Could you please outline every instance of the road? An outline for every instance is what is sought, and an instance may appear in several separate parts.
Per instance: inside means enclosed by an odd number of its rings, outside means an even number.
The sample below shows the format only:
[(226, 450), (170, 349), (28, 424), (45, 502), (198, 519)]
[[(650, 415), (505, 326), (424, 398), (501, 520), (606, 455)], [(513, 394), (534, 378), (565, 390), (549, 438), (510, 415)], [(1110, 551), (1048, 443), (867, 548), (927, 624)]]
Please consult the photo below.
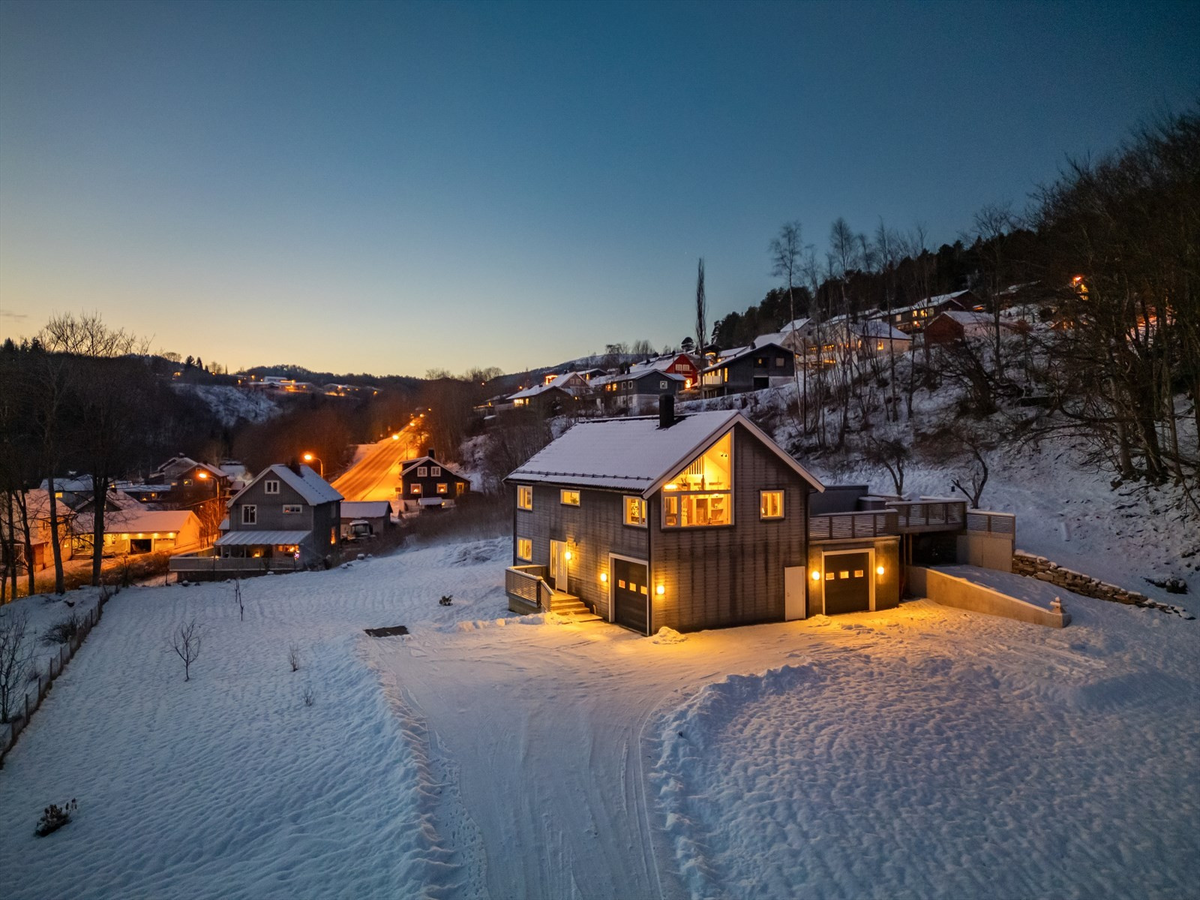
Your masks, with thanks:
[(399, 483), (399, 461), (420, 455), (422, 434), (417, 427), (409, 425), (397, 433), (398, 437), (391, 436), (375, 443), (367, 453), (349, 469), (332, 482), (332, 486), (348, 501), (396, 500), (396, 487)]

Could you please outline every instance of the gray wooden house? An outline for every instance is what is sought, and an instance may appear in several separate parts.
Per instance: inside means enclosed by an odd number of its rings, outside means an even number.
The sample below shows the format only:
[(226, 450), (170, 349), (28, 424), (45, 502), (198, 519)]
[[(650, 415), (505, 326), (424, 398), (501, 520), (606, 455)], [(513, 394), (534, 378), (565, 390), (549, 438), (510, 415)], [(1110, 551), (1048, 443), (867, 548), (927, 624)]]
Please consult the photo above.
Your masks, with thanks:
[(340, 494), (308, 466), (275, 464), (266, 469), (228, 502), (228, 530), (215, 542), (220, 558), (271, 560), (281, 563), (280, 568), (304, 568), (327, 565), (337, 561), (340, 532)]
[(681, 631), (805, 617), (809, 494), (824, 487), (762, 431), (737, 411), (704, 412), (675, 417), (673, 399), (667, 396), (657, 416), (582, 421), (506, 478), (515, 493), (513, 563), (505, 575), (510, 608), (520, 612), (583, 606), (602, 618), (649, 635), (665, 625)]
[(741, 348), (700, 372), (702, 394), (707, 397), (761, 390), (789, 383), (795, 375), (795, 353), (775, 342), (765, 342), (760, 345)]
[(445, 463), (438, 460), (434, 450), (430, 449), (423, 456), (401, 461), (399, 494), (405, 509), (440, 507), (466, 494), (470, 489), (470, 481)]

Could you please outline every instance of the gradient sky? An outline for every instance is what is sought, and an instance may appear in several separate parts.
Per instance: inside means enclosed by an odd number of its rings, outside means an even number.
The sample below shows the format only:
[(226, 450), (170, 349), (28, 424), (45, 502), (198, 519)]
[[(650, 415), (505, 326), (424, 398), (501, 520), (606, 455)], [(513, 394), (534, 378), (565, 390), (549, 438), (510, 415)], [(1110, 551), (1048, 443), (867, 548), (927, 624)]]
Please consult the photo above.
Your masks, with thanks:
[(424, 375), (426, 369), (499, 366), (508, 371), (555, 363), (620, 340), (677, 343), (693, 329), (696, 260), (704, 255), (710, 321), (756, 302), (774, 285), (766, 246), (784, 222), (796, 218), (823, 254), (831, 220), (843, 215), (857, 231), (925, 222), (934, 247), (969, 229), (973, 213), (989, 202), (1011, 201), (1017, 209), (1071, 157), (1111, 150), (1139, 123), (1200, 98), (1200, 4), (397, 3), (28, 3), (0, 2), (0, 337), (33, 335), (54, 312), (96, 310), (110, 323), (152, 338), (152, 347), (238, 367), (289, 362), (320, 370)]

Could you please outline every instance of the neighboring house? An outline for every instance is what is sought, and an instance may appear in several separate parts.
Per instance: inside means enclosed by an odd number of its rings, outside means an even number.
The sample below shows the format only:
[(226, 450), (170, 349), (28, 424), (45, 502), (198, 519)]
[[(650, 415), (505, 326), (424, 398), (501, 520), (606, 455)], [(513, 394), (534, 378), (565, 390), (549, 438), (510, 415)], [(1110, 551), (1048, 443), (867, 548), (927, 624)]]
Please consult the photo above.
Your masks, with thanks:
[(620, 412), (643, 413), (657, 407), (658, 399), (665, 394), (674, 395), (685, 389), (688, 382), (684, 375), (648, 367), (637, 371), (632, 370), (626, 374), (617, 374), (594, 379), (591, 383), (596, 392), (596, 397), (599, 408), (609, 414)]
[[(513, 564), (505, 575), (511, 610), (525, 612), (555, 608), (560, 603), (581, 602), (602, 618), (648, 635), (666, 626), (682, 631), (801, 618), (813, 612), (806, 575), (813, 557), (807, 534), (809, 494), (824, 487), (752, 422), (736, 411), (703, 412), (676, 417), (669, 397), (657, 416), (581, 421), (506, 478), (515, 493)], [(896, 564), (880, 559), (886, 573), (873, 576), (869, 586), (869, 609), (895, 606), (899, 598)]]
[(545, 383), (527, 388), (510, 395), (503, 404), (497, 404), (498, 407), (507, 407), (510, 402), (515, 409), (533, 409), (545, 416), (555, 416), (571, 411), (579, 402), (588, 389), (588, 382), (579, 373), (570, 372), (548, 378)]
[(222, 469), (181, 455), (169, 460), (157, 469), (141, 484), (121, 484), (123, 490), (140, 501), (158, 509), (179, 509), (192, 507), (229, 496), (232, 478)]
[(920, 332), (941, 313), (954, 310), (961, 311), (968, 311), (981, 304), (980, 299), (970, 289), (933, 296), (912, 305), (892, 310), (890, 325), (901, 331), (910, 334)]
[(958, 311), (951, 310), (940, 314), (925, 327), (924, 340), (926, 347), (950, 344), (972, 337), (989, 337), (995, 334), (995, 319), (991, 313)]
[(870, 320), (855, 325), (852, 329), (859, 340), (858, 351), (862, 356), (882, 356), (904, 354), (912, 349), (912, 337), (881, 320)]
[[(180, 553), (201, 547), (201, 523), (196, 514), (188, 510), (151, 510), (139, 506), (112, 512), (106, 511), (104, 520), (103, 555), (110, 556), (156, 552)], [(76, 517), (74, 547), (77, 555), (91, 554), (93, 545), (93, 513), (83, 512)]]
[(390, 501), (347, 501), (343, 500), (340, 505), (340, 535), (343, 540), (363, 540), (380, 534), (392, 527), (392, 511)]
[[(89, 501), (93, 498), (93, 481), (91, 475), (78, 475), (73, 473), (63, 478), (56, 478), (54, 484), (57, 499), (72, 509), (76, 509), (82, 504)], [(49, 487), (49, 479), (44, 479), (40, 486), (40, 490), (47, 491)], [(115, 484), (109, 483), (109, 490), (113, 488)]]
[(467, 493), (470, 489), (470, 482), (451, 467), (437, 460), (432, 448), (424, 456), (402, 461), (399, 493), (406, 509), (451, 505), (453, 500)]
[[(331, 565), (338, 560), (342, 496), (308, 466), (275, 464), (263, 471), (240, 492), (228, 501), (228, 529), (217, 539), (214, 551), (221, 561), (232, 560), (232, 564), (226, 568), (212, 567), (221, 577), (229, 577), (241, 560), (242, 569), (235, 574), (252, 574)], [(192, 570), (173, 561), (172, 570), (193, 577), (203, 577), (203, 567)]]
[[(53, 564), (52, 530), (50, 526), (49, 493), (44, 489), (31, 489), (24, 494), (25, 511), (28, 517), (33, 570), (39, 571)], [(60, 501), (57, 506), (59, 544), (64, 561), (73, 558), (72, 529), (75, 515), (74, 511)], [(25, 568), (25, 535), (19, 512), (15, 510), (12, 525), (19, 568)], [(7, 543), (10, 538), (9, 529), (10, 524), (6, 516), (0, 515), (0, 539)]]
[(752, 345), (722, 357), (717, 363), (703, 370), (701, 374), (701, 389), (704, 396), (718, 396), (760, 390), (789, 383), (795, 375), (795, 357), (792, 351), (772, 342), (766, 342), (759, 346)]

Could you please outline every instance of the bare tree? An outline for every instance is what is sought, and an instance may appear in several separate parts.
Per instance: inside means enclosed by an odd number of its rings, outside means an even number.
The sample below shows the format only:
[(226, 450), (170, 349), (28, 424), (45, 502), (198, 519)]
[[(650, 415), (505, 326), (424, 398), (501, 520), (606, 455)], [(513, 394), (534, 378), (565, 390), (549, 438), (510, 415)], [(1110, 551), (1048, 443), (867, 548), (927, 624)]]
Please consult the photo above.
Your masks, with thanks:
[(185, 682), (190, 680), (190, 666), (197, 658), (201, 649), (203, 629), (194, 617), (190, 620), (178, 626), (170, 637), (170, 646), (181, 659), (185, 666)]
[(235, 599), (239, 608), (239, 617), (240, 621), (244, 621), (244, 603), (240, 578), (233, 578), (234, 593)]
[(956, 430), (968, 455), (968, 471), (963, 475), (952, 479), (953, 487), (962, 493), (970, 500), (971, 508), (978, 508), (989, 476), (989, 470), (983, 451), (983, 444), (979, 437), (970, 431)]
[(708, 344), (706, 315), (707, 311), (705, 291), (705, 281), (704, 260), (702, 256), (698, 262), (698, 273), (696, 293), (696, 319), (697, 351), (702, 357)]
[(903, 496), (905, 477), (905, 468), (911, 454), (910, 448), (899, 436), (881, 438), (871, 437), (865, 454), (867, 460), (882, 466), (887, 470), (892, 480), (896, 496)]
[[(794, 338), (796, 314), (794, 299), (794, 291), (795, 283), (800, 274), (801, 256), (803, 251), (801, 222), (793, 221), (782, 225), (779, 235), (771, 241), (770, 250), (773, 265), (772, 274), (784, 279), (787, 289), (789, 312), (789, 324)], [(798, 398), (798, 409), (802, 426), (807, 420), (807, 396), (801, 381), (802, 366), (794, 365), (794, 376)], [(806, 360), (798, 360), (803, 365)]]
[(287, 660), (291, 671), (296, 672), (300, 667), (300, 650), (297, 644), (294, 642), (289, 645)]
[(1004, 236), (1014, 228), (1017, 223), (1009, 202), (987, 204), (975, 214), (972, 236), (986, 270), (981, 281), (981, 291), (992, 308), (994, 319), (995, 374), (998, 378), (1002, 374), (1001, 321), (1001, 295), (1004, 273)]
[(0, 607), (0, 722), (7, 723), (17, 710), (17, 701), (28, 680), (31, 667), (31, 648), (27, 645), (28, 615), (24, 609), (9, 607)]

